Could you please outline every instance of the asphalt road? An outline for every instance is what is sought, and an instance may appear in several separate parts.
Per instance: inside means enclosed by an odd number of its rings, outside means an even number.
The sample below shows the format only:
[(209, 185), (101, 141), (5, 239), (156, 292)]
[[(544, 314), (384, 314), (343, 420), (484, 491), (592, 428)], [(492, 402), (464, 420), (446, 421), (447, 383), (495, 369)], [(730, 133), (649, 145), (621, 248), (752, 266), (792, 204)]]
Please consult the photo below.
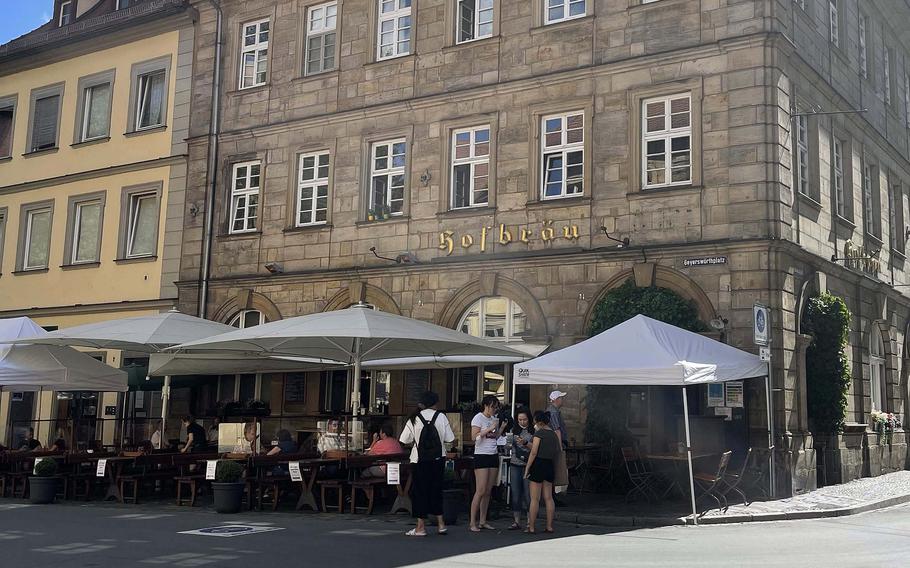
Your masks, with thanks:
[[(413, 567), (601, 567), (606, 566), (721, 567), (889, 567), (910, 566), (910, 505), (836, 519), (773, 522), (733, 525), (627, 530), (557, 525), (557, 534), (547, 538), (506, 531), (469, 533), (464, 525), (451, 528), (449, 536), (403, 537), (409, 522), (404, 518), (277, 513), (246, 513), (236, 516), (218, 515), (206, 508), (180, 509), (171, 506), (87, 505), (63, 504), (31, 507), (21, 502), (0, 498), (0, 567), (19, 568), (113, 566), (122, 567), (195, 566), (299, 566), (376, 568)], [(213, 527), (217, 532), (241, 534), (233, 537), (205, 536), (180, 532)]]

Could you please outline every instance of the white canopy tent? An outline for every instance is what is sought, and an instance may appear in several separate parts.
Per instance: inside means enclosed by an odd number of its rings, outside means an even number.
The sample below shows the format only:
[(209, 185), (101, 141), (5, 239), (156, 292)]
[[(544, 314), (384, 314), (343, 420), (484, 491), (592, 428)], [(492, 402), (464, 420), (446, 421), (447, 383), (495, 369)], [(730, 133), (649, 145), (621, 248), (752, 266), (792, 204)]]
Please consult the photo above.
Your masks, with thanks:
[[(581, 343), (556, 351), (515, 366), (513, 370), (513, 391), (516, 384), (562, 384), (627, 386), (650, 385), (679, 386), (682, 390), (693, 519), (697, 523), (686, 386), (765, 377), (768, 402), (769, 448), (773, 448), (772, 414), (767, 364), (757, 356), (714, 340), (638, 314), (633, 318)], [(773, 480), (773, 463), (770, 474)]]

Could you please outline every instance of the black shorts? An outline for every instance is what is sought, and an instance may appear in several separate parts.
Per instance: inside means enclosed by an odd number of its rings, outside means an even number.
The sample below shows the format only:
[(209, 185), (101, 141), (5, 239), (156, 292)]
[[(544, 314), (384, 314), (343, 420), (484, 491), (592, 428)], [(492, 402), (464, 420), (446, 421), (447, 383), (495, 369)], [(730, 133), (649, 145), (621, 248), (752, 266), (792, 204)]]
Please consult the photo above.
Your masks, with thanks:
[(537, 483), (548, 482), (553, 483), (555, 478), (555, 465), (553, 460), (548, 459), (536, 458), (529, 469), (529, 480)]
[(474, 454), (474, 470), (481, 469), (491, 468), (495, 469), (498, 468), (500, 463), (498, 454), (491, 455), (485, 454)]

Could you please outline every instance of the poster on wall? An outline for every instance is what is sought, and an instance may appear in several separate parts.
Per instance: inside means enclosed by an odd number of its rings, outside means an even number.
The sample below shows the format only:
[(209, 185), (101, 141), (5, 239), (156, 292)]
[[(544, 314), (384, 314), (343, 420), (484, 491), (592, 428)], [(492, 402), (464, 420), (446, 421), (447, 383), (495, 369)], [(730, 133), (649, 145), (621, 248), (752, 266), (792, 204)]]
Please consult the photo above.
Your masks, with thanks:
[(707, 407), (719, 407), (724, 406), (724, 385), (720, 382), (715, 384), (708, 384), (707, 403)]
[(744, 405), (744, 386), (742, 381), (731, 381), (726, 383), (725, 393), (726, 395), (725, 402), (725, 406), (733, 408), (742, 408)]
[(426, 391), (430, 390), (430, 375), (429, 370), (407, 370), (405, 373), (405, 405), (407, 408), (416, 407), (421, 397)]

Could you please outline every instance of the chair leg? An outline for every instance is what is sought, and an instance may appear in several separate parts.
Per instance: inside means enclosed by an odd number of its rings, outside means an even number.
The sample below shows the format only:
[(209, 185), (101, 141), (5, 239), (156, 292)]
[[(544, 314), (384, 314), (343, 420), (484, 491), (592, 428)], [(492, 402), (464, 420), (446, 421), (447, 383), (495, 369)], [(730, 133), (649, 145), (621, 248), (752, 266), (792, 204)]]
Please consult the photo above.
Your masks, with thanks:
[(327, 511), (326, 502), (326, 487), (325, 485), (321, 485), (320, 487), (322, 512), (329, 512)]
[(181, 494), (182, 492), (183, 482), (179, 480), (178, 479), (176, 486), (176, 505), (181, 507), (182, 503)]
[(351, 514), (356, 514), (357, 489), (356, 485), (351, 485), (351, 503), (350, 510)]
[(367, 515), (371, 515), (373, 508), (375, 495), (375, 491), (374, 486), (371, 485), (367, 490), (368, 505), (367, 510)]

